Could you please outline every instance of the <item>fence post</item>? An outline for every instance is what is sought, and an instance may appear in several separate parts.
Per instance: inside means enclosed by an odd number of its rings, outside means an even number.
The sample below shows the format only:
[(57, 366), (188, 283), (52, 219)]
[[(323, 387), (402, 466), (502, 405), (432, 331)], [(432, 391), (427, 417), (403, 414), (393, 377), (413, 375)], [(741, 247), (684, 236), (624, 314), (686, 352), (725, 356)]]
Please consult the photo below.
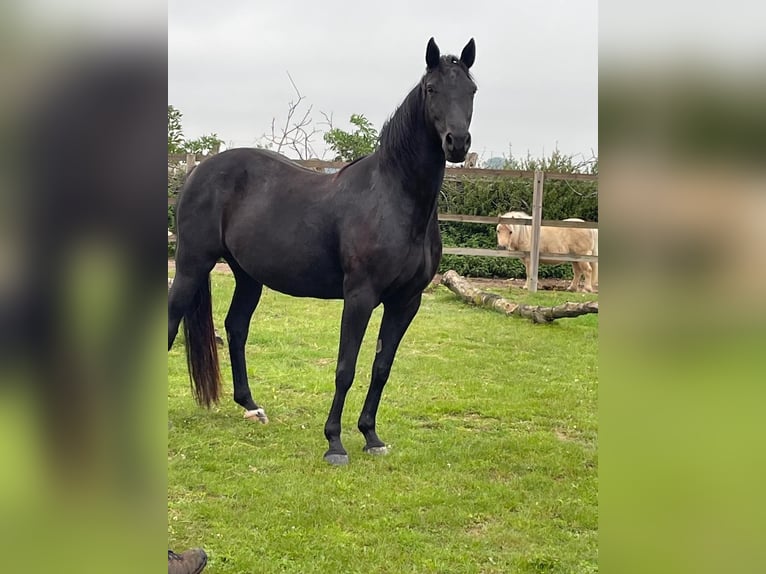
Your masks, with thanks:
[(196, 154), (192, 153), (187, 153), (186, 160), (186, 173), (187, 177), (188, 175), (194, 167), (196, 163)]
[(543, 190), (544, 182), (544, 172), (539, 170), (535, 170), (533, 185), (532, 218), (532, 233), (530, 249), (530, 265), (529, 288), (529, 293), (536, 293), (538, 281), (540, 232), (542, 215)]

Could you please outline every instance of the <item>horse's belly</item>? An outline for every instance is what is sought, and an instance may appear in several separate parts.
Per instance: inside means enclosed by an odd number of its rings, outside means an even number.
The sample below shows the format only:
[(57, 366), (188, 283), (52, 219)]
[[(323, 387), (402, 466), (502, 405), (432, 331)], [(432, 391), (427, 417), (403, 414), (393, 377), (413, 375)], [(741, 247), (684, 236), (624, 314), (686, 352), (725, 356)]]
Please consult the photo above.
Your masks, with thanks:
[(299, 297), (310, 297), (322, 299), (343, 299), (343, 275), (338, 265), (332, 261), (326, 261), (316, 258), (308, 258), (296, 257), (296, 254), (281, 254), (277, 251), (259, 250), (259, 254), (252, 251), (248, 253), (246, 262), (239, 259), (237, 261), (246, 273), (262, 284), (276, 291), (289, 295)]
[(343, 299), (342, 281), (340, 286), (331, 284), (320, 285), (308, 280), (302, 283), (297, 282), (293, 280), (283, 282), (273, 278), (263, 284), (276, 291), (295, 297), (308, 297), (320, 299)]

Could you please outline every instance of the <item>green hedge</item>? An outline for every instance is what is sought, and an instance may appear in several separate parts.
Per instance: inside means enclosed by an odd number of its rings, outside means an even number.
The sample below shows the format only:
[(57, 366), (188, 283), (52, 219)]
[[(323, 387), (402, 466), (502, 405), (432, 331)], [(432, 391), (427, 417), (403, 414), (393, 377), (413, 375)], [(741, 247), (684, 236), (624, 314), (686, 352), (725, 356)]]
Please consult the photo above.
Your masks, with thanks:
[[(515, 178), (511, 179), (476, 181), (478, 180), (445, 181), (439, 200), (439, 213), (452, 213), (468, 215), (495, 216), (509, 211), (520, 210), (531, 214), (532, 194), (532, 180)], [(543, 209), (543, 219), (557, 220), (576, 217), (591, 221), (598, 221), (597, 182), (546, 180), (544, 186)], [(476, 277), (525, 278), (524, 266), (520, 260), (505, 258), (444, 255), (439, 270), (440, 274), (452, 269), (463, 275)], [(440, 226), (444, 247), (465, 247), (491, 249), (496, 248), (496, 231), (493, 225), (450, 222), (441, 222)], [(540, 277), (571, 278), (571, 265), (540, 266)]]
[[(521, 210), (531, 214), (532, 196), (532, 181), (528, 179), (515, 178), (499, 180), (478, 180), (444, 181), (439, 200), (439, 212), (492, 216), (513, 210)], [(598, 221), (598, 205), (597, 182), (554, 180), (546, 180), (544, 184), (543, 211), (543, 219), (563, 219), (573, 217), (579, 217), (588, 221)]]
[[(481, 257), (444, 254), (439, 267), (439, 274), (451, 269), (462, 275), (469, 277), (496, 278), (511, 278), (522, 279), (526, 277), (525, 269), (522, 261), (514, 258), (498, 257)], [(569, 263), (555, 266), (541, 265), (539, 271), (539, 278), (572, 278), (572, 269)]]

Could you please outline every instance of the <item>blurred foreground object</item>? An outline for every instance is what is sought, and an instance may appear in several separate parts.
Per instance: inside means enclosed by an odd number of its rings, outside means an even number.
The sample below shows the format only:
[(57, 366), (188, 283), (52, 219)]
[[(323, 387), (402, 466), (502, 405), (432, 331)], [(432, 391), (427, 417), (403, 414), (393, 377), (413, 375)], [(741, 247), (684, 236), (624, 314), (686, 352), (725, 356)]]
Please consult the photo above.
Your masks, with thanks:
[[(720, 59), (686, 53), (654, 59), (618, 58), (605, 49), (600, 72), (600, 200), (603, 270), (600, 328), (602, 379), (599, 396), (600, 567), (604, 572), (669, 573), (761, 572), (766, 556), (761, 540), (766, 508), (761, 492), (766, 468), (766, 454), (762, 448), (766, 326), (766, 105), (766, 77), (762, 60), (744, 58), (722, 65)], [(709, 40), (704, 31), (695, 29), (696, 38)], [(680, 42), (685, 28), (681, 26), (674, 40)]]
[[(79, 41), (52, 27), (52, 14), (46, 11), (31, 30), (6, 18), (5, 25), (21, 34), (8, 34), (2, 39), (0, 121), (0, 327), (0, 508), (4, 572), (104, 572), (137, 572), (156, 562), (165, 526), (166, 462), (165, 359), (159, 355), (164, 299), (161, 264), (163, 182), (166, 171), (163, 156), (166, 97), (166, 58), (163, 38), (151, 43), (144, 33), (139, 46), (125, 34), (109, 42), (89, 40), (87, 26), (78, 29)], [(18, 10), (30, 18), (38, 5), (31, 2)], [(94, 12), (105, 18), (109, 5), (102, 5)], [(99, 36), (110, 30), (100, 22)]]
[(180, 555), (168, 550), (168, 574), (199, 574), (205, 567), (207, 563), (207, 556), (203, 549), (198, 548), (187, 550)]

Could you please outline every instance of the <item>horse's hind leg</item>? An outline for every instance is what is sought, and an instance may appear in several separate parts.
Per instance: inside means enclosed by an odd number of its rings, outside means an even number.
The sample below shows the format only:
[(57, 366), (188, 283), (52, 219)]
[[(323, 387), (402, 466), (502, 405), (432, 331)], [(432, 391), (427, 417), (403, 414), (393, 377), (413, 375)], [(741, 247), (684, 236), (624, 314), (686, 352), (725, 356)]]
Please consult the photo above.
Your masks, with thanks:
[(366, 443), (363, 451), (373, 454), (387, 454), (387, 448), (376, 433), (376, 417), (384, 386), (388, 380), (397, 349), (404, 335), (420, 306), (422, 295), (418, 295), (404, 305), (391, 303), (385, 304), (378, 339), (370, 386), (365, 401), (358, 423), (358, 427), (365, 437)]
[(583, 262), (584, 286), (584, 290), (587, 292), (594, 292), (593, 283), (593, 270), (591, 262)]
[(260, 299), (263, 285), (247, 275), (235, 262), (230, 262), (236, 281), (234, 293), (228, 313), (225, 320), (225, 326), (229, 347), (229, 351), (232, 370), (234, 401), (245, 408), (245, 418), (256, 418), (264, 423), (269, 421), (263, 409), (254, 402), (248, 382), (247, 377), (245, 353), (245, 346), (248, 334), (250, 321)]
[[(591, 292), (593, 291), (592, 284), (592, 275), (591, 264), (588, 262), (572, 262), (574, 278), (568, 289), (570, 291), (580, 291)], [(583, 286), (581, 290), (579, 283), (580, 276), (583, 276)]]
[[(591, 271), (592, 269), (591, 283), (594, 291), (597, 291), (599, 282), (598, 277), (598, 262), (591, 262)], [(598, 255), (595, 252), (594, 255)]]

